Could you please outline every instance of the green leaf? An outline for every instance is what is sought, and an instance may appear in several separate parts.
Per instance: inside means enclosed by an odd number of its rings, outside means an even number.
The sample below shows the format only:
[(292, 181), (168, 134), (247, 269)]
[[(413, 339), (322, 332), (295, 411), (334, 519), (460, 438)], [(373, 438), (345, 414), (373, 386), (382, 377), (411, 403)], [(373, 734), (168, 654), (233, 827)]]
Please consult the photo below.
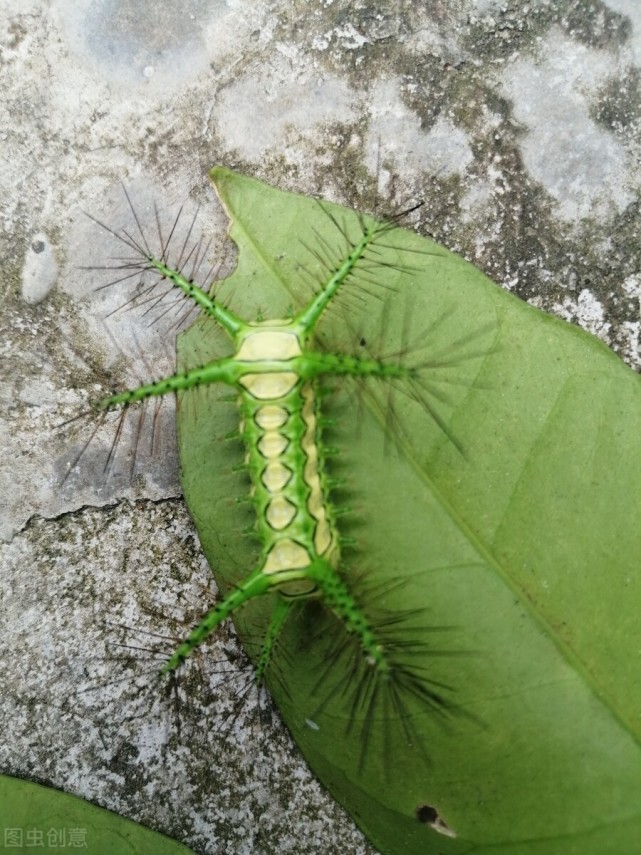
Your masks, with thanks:
[[(641, 597), (639, 501), (641, 491), (641, 385), (638, 377), (598, 340), (517, 300), (460, 258), (407, 230), (391, 232), (380, 260), (385, 263), (389, 300), (366, 294), (321, 318), (317, 336), (329, 350), (356, 353), (363, 340), (385, 354), (419, 341), (430, 364), (427, 399), (464, 453), (420, 404), (395, 393), (393, 401), (395, 443), (384, 429), (390, 403), (385, 388), (371, 383), (360, 398), (351, 384), (336, 381), (337, 392), (323, 400), (323, 411), (337, 420), (338, 473), (347, 479), (359, 549), (344, 559), (351, 569), (376, 582), (404, 580), (384, 601), (388, 609), (422, 608), (416, 631), (433, 647), (422, 663), (430, 678), (451, 687), (443, 691), (460, 712), (446, 718), (410, 701), (411, 727), (419, 739), (409, 749), (399, 720), (376, 721), (368, 743), (365, 770), (358, 772), (363, 725), (343, 698), (331, 696), (332, 680), (317, 682), (326, 669), (327, 644), (323, 636), (310, 639), (309, 609), (287, 625), (270, 690), (310, 766), (383, 853), (397, 855), (470, 852), (543, 855), (633, 852), (641, 839)], [(219, 292), (244, 319), (284, 316), (310, 299), (305, 269), (320, 273), (308, 246), (342, 245), (337, 228), (314, 200), (281, 192), (218, 167), (211, 175), (232, 222), (230, 232), (239, 252), (237, 268)], [(224, 591), (257, 564), (256, 545), (239, 534), (252, 518), (235, 500), (247, 496), (247, 479), (231, 468), (243, 460), (241, 449), (220, 439), (238, 426), (235, 408), (212, 389), (182, 403), (178, 417), (183, 488), (209, 562)], [(200, 321), (178, 339), (180, 368), (192, 367), (231, 349), (214, 325)], [(251, 651), (273, 605), (263, 597), (236, 615), (239, 634)], [(359, 230), (357, 214), (336, 206), (327, 206), (347, 231)], [(433, 827), (436, 814), (455, 837)]]
[(157, 855), (190, 855), (191, 850), (181, 844), (145, 827), (71, 795), (27, 781), (0, 775), (0, 848), (4, 851), (81, 851), (87, 853), (112, 853), (116, 855), (141, 855), (148, 852)]

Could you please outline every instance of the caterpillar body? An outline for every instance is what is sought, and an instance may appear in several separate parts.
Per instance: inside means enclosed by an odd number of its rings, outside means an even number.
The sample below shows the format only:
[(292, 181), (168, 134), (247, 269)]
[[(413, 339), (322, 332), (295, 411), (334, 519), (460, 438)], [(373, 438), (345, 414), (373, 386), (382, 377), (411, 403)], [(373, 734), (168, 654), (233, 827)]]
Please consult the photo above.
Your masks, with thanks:
[(449, 703), (421, 672), (400, 661), (395, 654), (395, 639), (376, 626), (363, 609), (342, 572), (340, 532), (330, 494), (332, 483), (326, 469), (316, 385), (324, 377), (374, 378), (404, 384), (418, 396), (420, 370), (398, 361), (327, 352), (313, 348), (314, 332), (323, 315), (342, 290), (349, 288), (355, 278), (378, 265), (376, 255), (385, 236), (397, 227), (394, 221), (363, 223), (360, 238), (353, 242), (330, 212), (322, 208), (348, 245), (343, 258), (336, 264), (311, 301), (290, 319), (245, 321), (184, 274), (183, 269), (190, 256), (176, 269), (166, 261), (168, 244), (158, 256), (150, 253), (143, 233), (139, 242), (129, 235), (121, 238), (138, 257), (130, 263), (134, 270), (154, 272), (196, 305), (203, 316), (213, 319), (233, 342), (234, 354), (99, 400), (93, 408), (98, 415), (171, 393), (181, 394), (212, 384), (225, 384), (236, 391), (240, 422), (238, 433), (245, 445), (245, 467), (251, 483), (250, 494), (256, 513), (256, 527), (261, 546), (258, 566), (238, 581), (228, 594), (201, 617), (200, 621), (162, 666), (160, 674), (172, 673), (218, 626), (250, 600), (270, 593), (277, 596), (256, 664), (256, 683), (262, 682), (286, 620), (296, 604), (312, 599), (319, 600), (336, 616), (359, 649), (365, 676), (360, 703), (375, 708), (382, 687), (392, 694), (395, 708), (402, 709), (401, 691), (409, 691), (442, 714)]
[[(443, 853), (565, 845), (573, 834), (583, 848), (622, 850), (639, 829), (620, 817), (635, 815), (640, 769), (620, 713), (634, 711), (634, 680), (612, 680), (611, 656), (626, 675), (639, 639), (611, 616), (626, 614), (638, 555), (631, 460), (638, 446), (639, 382), (601, 343), (515, 299), (454, 254), (390, 221), (379, 222), (338, 206), (288, 194), (217, 167), (210, 173), (231, 222), (229, 235), (240, 250), (233, 274), (211, 284), (194, 273), (203, 254), (201, 243), (173, 254), (173, 229), (154, 254), (142, 232), (116, 234), (134, 255), (116, 266), (120, 277), (154, 276), (200, 309), (199, 320), (177, 338), (178, 373), (98, 401), (90, 415), (120, 411), (112, 458), (130, 408), (176, 391), (183, 491), (221, 595), (215, 606), (197, 608), (195, 630), (181, 632), (154, 671), (168, 688), (180, 666), (229, 615), (254, 665), (255, 679), (268, 689), (311, 768), (385, 855)], [(139, 299), (164, 311), (165, 297), (151, 285), (138, 288)], [(600, 629), (612, 644), (594, 647), (595, 602), (599, 601)], [(198, 708), (197, 733), (218, 734)], [(196, 657), (186, 664), (187, 677), (201, 674)], [(613, 795), (611, 767), (614, 761), (621, 786)], [(585, 776), (585, 745), (591, 745), (590, 774)], [(595, 832), (595, 804), (604, 819)], [(251, 518), (252, 536), (239, 536)]]
[[(479, 723), (456, 695), (470, 668), (460, 628), (440, 619), (438, 600), (447, 599), (444, 571), (472, 572), (480, 560), (461, 538), (461, 548), (443, 550), (440, 526), (451, 536), (450, 523), (434, 504), (423, 474), (431, 458), (460, 460), (465, 451), (451, 426), (452, 416), (469, 396), (492, 345), (496, 325), (492, 298), (483, 294), (469, 320), (458, 282), (432, 294), (425, 278), (426, 265), (451, 275), (451, 253), (399, 227), (399, 216), (380, 221), (331, 204), (285, 194), (218, 167), (209, 173), (232, 222), (230, 235), (240, 249), (234, 274), (222, 279), (198, 274), (207, 253), (201, 241), (189, 246), (193, 221), (181, 246), (175, 221), (155, 253), (130, 202), (136, 230), (108, 231), (132, 254), (112, 266), (119, 277), (102, 288), (130, 279), (140, 280), (131, 303), (166, 311), (172, 293), (198, 311), (197, 321), (177, 338), (177, 373), (104, 397), (83, 414), (100, 424), (114, 411), (119, 419), (106, 465), (113, 463), (129, 412), (139, 407), (134, 437), (141, 437), (146, 405), (176, 394), (182, 487), (204, 551), (215, 574), (220, 596), (156, 665), (158, 651), (150, 649), (156, 678), (144, 691), (158, 692), (158, 680), (169, 681), (225, 619), (232, 617), (253, 664), (253, 684), (267, 687), (314, 771), (359, 822), (358, 793), (367, 789), (419, 826), (419, 849), (425, 824), (417, 812), (431, 799), (425, 786), (437, 735), (453, 721)], [(291, 201), (304, 206), (305, 223), (292, 211), (292, 223), (280, 224), (281, 245), (273, 244), (269, 228), (271, 196), (283, 198), (282, 215)], [(428, 824), (440, 838), (454, 833), (439, 810)], [(414, 501), (433, 505), (429, 524), (411, 514)], [(251, 516), (251, 537), (242, 537), (244, 508)], [(249, 235), (238, 224), (243, 203)], [(438, 594), (433, 607), (427, 594), (428, 582)], [(361, 476), (358, 485), (349, 472), (354, 464)], [(386, 489), (403, 500), (388, 502)], [(415, 558), (406, 561), (410, 543)]]

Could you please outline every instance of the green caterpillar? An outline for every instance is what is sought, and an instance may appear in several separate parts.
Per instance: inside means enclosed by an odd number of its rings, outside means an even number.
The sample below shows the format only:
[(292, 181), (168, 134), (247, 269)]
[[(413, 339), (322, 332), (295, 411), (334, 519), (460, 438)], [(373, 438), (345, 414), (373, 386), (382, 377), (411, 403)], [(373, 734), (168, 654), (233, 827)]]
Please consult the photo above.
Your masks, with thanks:
[[(303, 602), (317, 599), (336, 616), (358, 648), (360, 659), (354, 670), (362, 670), (357, 704), (373, 716), (384, 694), (392, 709), (402, 712), (405, 696), (413, 696), (440, 714), (452, 709), (440, 687), (409, 661), (424, 649), (420, 642), (409, 645), (404, 635), (386, 627), (387, 620), (373, 620), (362, 606), (344, 572), (340, 546), (351, 539), (341, 537), (330, 492), (336, 484), (327, 471), (317, 388), (321, 378), (351, 377), (360, 380), (372, 378), (394, 384), (421, 403), (424, 399), (419, 378), (425, 366), (410, 366), (401, 361), (326, 352), (314, 347), (314, 334), (326, 310), (343, 290), (362, 288), (361, 278), (367, 278), (370, 287), (382, 284), (371, 279), (377, 267), (386, 272), (378, 257), (389, 233), (397, 228), (395, 221), (361, 220), (361, 235), (354, 241), (328, 208), (321, 207), (345, 244), (345, 249), (307, 305), (288, 319), (246, 321), (183, 273), (191, 253), (174, 269), (167, 260), (170, 237), (159, 255), (152, 254), (142, 229), (139, 240), (111, 232), (139, 257), (120, 268), (154, 272), (168, 282), (224, 330), (233, 343), (233, 354), (139, 387), (106, 397), (92, 407), (99, 415), (171, 393), (182, 394), (212, 384), (225, 384), (236, 391), (240, 422), (238, 434), (243, 441), (260, 546), (259, 565), (235, 584), (234, 588), (206, 614), (162, 666), (161, 676), (174, 671), (224, 621), (251, 599), (273, 594), (274, 606), (256, 663), (255, 680), (261, 684), (290, 613)], [(366, 758), (366, 744), (364, 740), (361, 762)], [(403, 615), (395, 615), (395, 623), (401, 623)]]
[[(447, 250), (407, 230), (359, 216), (352, 211), (271, 188), (217, 167), (211, 176), (231, 221), (230, 236), (240, 251), (234, 273), (211, 286), (196, 273), (206, 252), (178, 239), (177, 228), (152, 253), (143, 232), (118, 234), (135, 256), (115, 264), (119, 276), (164, 278), (167, 292), (145, 281), (134, 300), (164, 313), (171, 293), (185, 294), (200, 318), (177, 338), (177, 375), (100, 402), (91, 414), (122, 410), (110, 456), (113, 460), (131, 403), (141, 403), (134, 436), (141, 437), (146, 404), (175, 389), (183, 492), (221, 594), (217, 607), (197, 606), (195, 632), (183, 631), (152, 667), (163, 683), (143, 681), (144, 698), (175, 686), (172, 674), (225, 615), (230, 613), (259, 676), (312, 769), (385, 855), (480, 852), (629, 851), (639, 838), (638, 682), (636, 675), (639, 641), (632, 594), (639, 589), (637, 508), (640, 406), (639, 379), (597, 340), (524, 304)], [(197, 720), (217, 752), (219, 710)], [(141, 650), (135, 650), (133, 692), (138, 696)], [(119, 667), (118, 677), (128, 687), (133, 677)]]
[[(98, 400), (85, 415), (100, 424), (113, 411), (119, 418), (106, 466), (113, 467), (128, 413), (140, 406), (133, 432), (135, 449), (145, 430), (145, 405), (176, 393), (182, 488), (221, 596), (169, 649), (134, 648), (133, 673), (118, 670), (118, 682), (134, 682), (134, 693), (151, 705), (173, 687), (179, 667), (227, 617), (232, 617), (253, 665), (253, 683), (266, 687), (313, 770), (367, 831), (376, 822), (393, 838), (398, 819), (410, 825), (400, 833), (422, 852), (427, 826), (438, 842), (457, 833), (450, 804), (443, 805), (431, 784), (431, 772), (447, 750), (446, 732), (477, 738), (482, 721), (466, 689), (477, 668), (478, 641), (471, 642), (450, 603), (462, 603), (460, 586), (481, 579), (483, 564), (478, 552), (452, 525), (454, 515), (429, 479), (429, 471), (452, 472), (476, 459), (475, 436), (459, 438), (459, 415), (486, 397), (482, 370), (491, 356), (497, 329), (494, 290), (479, 290), (447, 250), (398, 226), (398, 217), (380, 221), (328, 203), (293, 196), (219, 167), (209, 173), (231, 220), (230, 236), (239, 249), (236, 269), (227, 279), (198, 275), (209, 248), (191, 240), (193, 221), (182, 238), (177, 217), (166, 238), (158, 221), (159, 249), (154, 252), (132, 205), (136, 231), (109, 231), (131, 254), (113, 263), (118, 278), (102, 288), (127, 280), (140, 281), (129, 304), (163, 316), (172, 309), (171, 294), (198, 311), (198, 319), (177, 337), (177, 374)], [(150, 655), (156, 681), (139, 683), (141, 659)], [(382, 851), (388, 851), (378, 831), (371, 836)], [(233, 726), (237, 711), (220, 715)]]

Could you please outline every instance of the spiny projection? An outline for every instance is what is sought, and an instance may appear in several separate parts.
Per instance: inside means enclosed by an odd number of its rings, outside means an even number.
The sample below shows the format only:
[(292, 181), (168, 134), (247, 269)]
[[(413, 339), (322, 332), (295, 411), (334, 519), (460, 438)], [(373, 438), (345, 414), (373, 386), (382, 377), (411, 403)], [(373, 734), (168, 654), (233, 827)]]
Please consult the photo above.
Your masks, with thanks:
[[(410, 656), (423, 650), (421, 643), (407, 644), (398, 628), (404, 616), (378, 621), (371, 618), (358, 600), (344, 571), (336, 510), (332, 503), (321, 432), (318, 384), (323, 377), (373, 378), (403, 389), (420, 402), (424, 400), (419, 383), (419, 369), (394, 360), (327, 352), (314, 348), (314, 334), (325, 311), (341, 293), (384, 286), (385, 263), (378, 257), (386, 236), (397, 227), (396, 221), (361, 220), (360, 236), (354, 240), (338, 219), (321, 204), (345, 245), (340, 257), (326, 244), (313, 252), (328, 272), (309, 302), (290, 318), (247, 321), (219, 302), (210, 286), (200, 287), (192, 277), (204, 255), (200, 242), (186, 255), (186, 240), (176, 266), (168, 262), (168, 250), (176, 222), (158, 256), (152, 252), (134, 211), (139, 237), (107, 230), (136, 254), (135, 260), (121, 264), (122, 271), (152, 271), (226, 331), (234, 347), (231, 355), (99, 400), (92, 409), (100, 414), (162, 396), (213, 384), (224, 384), (235, 390), (240, 419), (239, 432), (245, 447), (245, 464), (251, 483), (251, 495), (261, 547), (258, 564), (223, 599), (208, 611), (163, 665), (160, 674), (172, 673), (221, 623), (254, 597), (275, 594), (274, 609), (257, 658), (256, 682), (262, 681), (290, 611), (313, 598), (322, 601), (360, 651), (356, 669), (362, 674), (355, 697), (370, 720), (382, 686), (386, 690), (397, 713), (403, 710), (402, 694), (412, 695), (437, 711), (449, 710), (441, 685), (429, 679), (421, 667), (406, 664)], [(346, 649), (341, 642), (331, 656), (341, 658)], [(191, 275), (184, 272), (191, 263)]]

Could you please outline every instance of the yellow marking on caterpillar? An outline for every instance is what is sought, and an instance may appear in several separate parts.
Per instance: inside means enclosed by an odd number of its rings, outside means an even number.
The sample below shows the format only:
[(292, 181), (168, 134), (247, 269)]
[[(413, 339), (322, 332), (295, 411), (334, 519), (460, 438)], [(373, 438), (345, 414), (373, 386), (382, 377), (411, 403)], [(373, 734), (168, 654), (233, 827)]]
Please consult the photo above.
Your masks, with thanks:
[[(250, 332), (242, 341), (236, 353), (236, 359), (244, 361), (279, 360), (286, 360), (302, 355), (301, 343), (295, 333), (280, 330), (270, 329), (264, 331)], [(274, 322), (270, 322), (270, 326), (274, 326)]]
[(283, 489), (291, 479), (293, 472), (288, 467), (278, 460), (269, 461), (262, 474), (261, 479), (265, 487), (271, 494), (275, 494)]
[(286, 498), (282, 494), (274, 495), (267, 506), (266, 513), (267, 520), (270, 526), (276, 530), (280, 531), (287, 527), (294, 519), (298, 509)]
[(296, 386), (299, 378), (294, 372), (269, 372), (271, 373), (256, 374), (252, 373), (243, 375), (238, 381), (253, 397), (259, 400), (276, 400), (285, 396)]
[(265, 564), (261, 571), (266, 574), (275, 574), (287, 570), (301, 569), (307, 567), (311, 562), (310, 556), (304, 547), (289, 538), (282, 538), (275, 543), (268, 555)]
[(331, 528), (328, 518), (320, 479), (316, 441), (317, 420), (315, 415), (313, 390), (310, 384), (305, 384), (301, 390), (303, 405), (301, 414), (306, 427), (306, 431), (302, 439), (301, 446), (307, 458), (304, 467), (303, 477), (310, 491), (307, 503), (307, 507), (310, 514), (317, 522), (314, 536), (314, 545), (318, 555), (323, 555), (333, 546), (338, 546), (333, 541)]
[(281, 456), (287, 448), (289, 444), (288, 439), (281, 434), (275, 431), (269, 431), (262, 436), (258, 443), (258, 449), (261, 455), (267, 459), (275, 459)]
[(323, 519), (318, 521), (314, 536), (314, 545), (319, 555), (323, 555), (330, 550), (333, 545), (331, 534), (331, 529), (327, 520)]
[(268, 404), (260, 408), (256, 413), (254, 417), (257, 425), (265, 430), (273, 430), (283, 426), (287, 421), (289, 417), (288, 411), (284, 408), (275, 404)]

